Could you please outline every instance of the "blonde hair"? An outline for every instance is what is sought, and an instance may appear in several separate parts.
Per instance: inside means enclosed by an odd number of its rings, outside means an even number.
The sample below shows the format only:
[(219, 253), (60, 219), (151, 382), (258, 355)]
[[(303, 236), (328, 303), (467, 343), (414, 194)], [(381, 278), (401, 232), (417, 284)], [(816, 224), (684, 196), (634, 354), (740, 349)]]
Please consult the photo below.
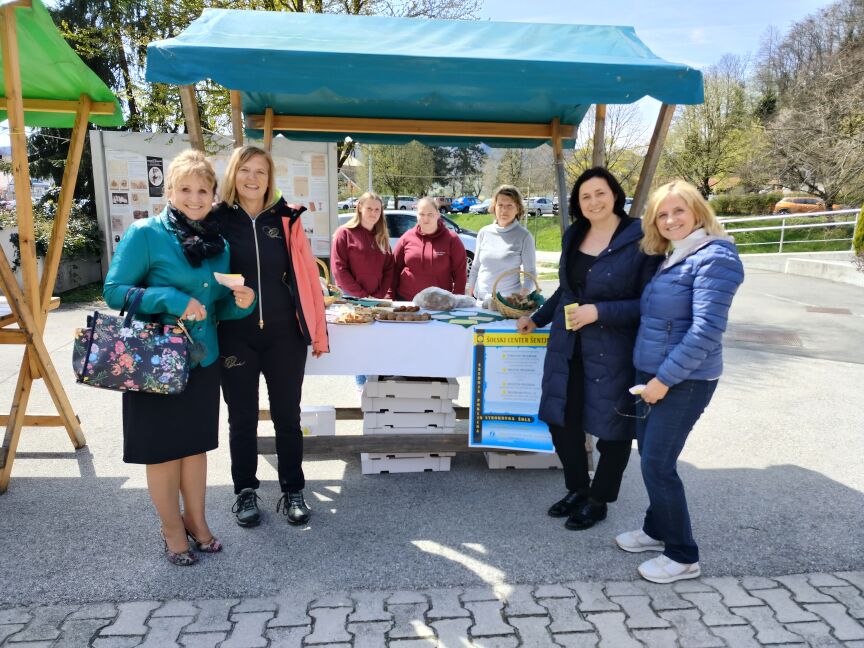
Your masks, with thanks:
[(661, 235), (656, 223), (659, 206), (670, 196), (676, 196), (682, 199), (693, 214), (695, 219), (695, 227), (704, 229), (707, 234), (714, 236), (726, 236), (725, 230), (717, 218), (713, 209), (694, 186), (684, 181), (674, 181), (660, 187), (653, 192), (649, 198), (645, 213), (642, 220), (643, 237), (639, 247), (647, 254), (663, 254), (668, 251), (671, 244), (669, 240)]
[(275, 166), (271, 155), (263, 149), (255, 146), (245, 146), (234, 149), (228, 163), (223, 180), (222, 200), (228, 205), (232, 205), (237, 201), (236, 176), (240, 167), (253, 157), (261, 156), (266, 160), (268, 168), (268, 186), (264, 201), (264, 207), (271, 205), (274, 201), (276, 192), (275, 179)]
[(438, 202), (436, 198), (432, 196), (424, 196), (419, 199), (416, 204), (416, 209), (419, 214), (422, 203), (427, 203), (440, 215), (440, 208)]
[(165, 176), (163, 195), (167, 196), (174, 186), (187, 176), (194, 175), (198, 176), (210, 184), (213, 192), (215, 193), (217, 183), (215, 171), (212, 165), (201, 151), (192, 148), (182, 152), (172, 160)]
[[(489, 211), (494, 215), (497, 202), (499, 196), (510, 197), (517, 206), (517, 211), (516, 220), (520, 220), (525, 213), (523, 198), (519, 189), (513, 185), (503, 184), (494, 191), (489, 208)], [(495, 217), (497, 222), (497, 214)]]
[(361, 226), (362, 207), (367, 201), (372, 200), (378, 201), (381, 206), (381, 215), (372, 230), (376, 243), (382, 252), (386, 253), (390, 252), (389, 236), (385, 218), (383, 211), (383, 199), (375, 192), (368, 191), (361, 195), (356, 204), (355, 211), (350, 220), (342, 227), (351, 228), (355, 228)]

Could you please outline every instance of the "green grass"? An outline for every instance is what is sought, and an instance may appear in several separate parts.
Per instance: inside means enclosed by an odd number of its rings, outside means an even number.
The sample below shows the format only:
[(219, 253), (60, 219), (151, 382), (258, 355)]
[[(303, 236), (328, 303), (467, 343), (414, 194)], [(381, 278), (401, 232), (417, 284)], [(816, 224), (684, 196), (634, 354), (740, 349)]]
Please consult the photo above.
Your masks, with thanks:
[[(523, 220), (523, 224), (531, 233), (535, 240), (536, 249), (544, 251), (561, 251), (561, 238), (558, 217), (528, 217)], [(454, 214), (449, 216), (461, 226), (471, 230), (478, 231), (482, 227), (491, 223), (494, 218), (488, 214)]]
[(65, 292), (60, 295), (62, 304), (75, 304), (99, 302), (104, 303), (102, 295), (103, 286), (103, 282), (94, 282), (94, 283), (83, 285)]

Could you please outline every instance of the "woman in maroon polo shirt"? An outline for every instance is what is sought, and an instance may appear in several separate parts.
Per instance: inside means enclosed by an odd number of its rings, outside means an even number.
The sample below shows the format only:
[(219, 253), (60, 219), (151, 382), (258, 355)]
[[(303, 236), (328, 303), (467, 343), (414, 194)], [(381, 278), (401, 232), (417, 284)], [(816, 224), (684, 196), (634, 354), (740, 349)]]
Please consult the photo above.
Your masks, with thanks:
[(355, 214), (348, 223), (338, 229), (333, 240), (331, 252), (331, 266), (335, 284), (347, 295), (355, 297), (385, 298), (392, 285), (394, 269), (394, 258), (390, 248), (388, 233), (382, 210), (382, 199), (374, 192), (365, 192), (358, 201)]

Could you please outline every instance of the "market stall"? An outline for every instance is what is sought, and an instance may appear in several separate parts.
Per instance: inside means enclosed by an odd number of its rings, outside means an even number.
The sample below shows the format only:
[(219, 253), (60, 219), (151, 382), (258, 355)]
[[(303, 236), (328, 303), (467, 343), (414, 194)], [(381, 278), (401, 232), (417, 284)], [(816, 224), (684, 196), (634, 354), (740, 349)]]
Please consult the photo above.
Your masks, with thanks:
[[(0, 3), (0, 34), (3, 67), (0, 120), (8, 119), (12, 152), (12, 162), (16, 193), (16, 210), (23, 286), (19, 287), (6, 254), (0, 247), (0, 344), (19, 344), (25, 347), (9, 415), (0, 415), (0, 424), (6, 427), (0, 454), (0, 494), (7, 490), (22, 428), (30, 426), (64, 427), (74, 447), (84, 447), (85, 440), (77, 417), (52, 363), (42, 337), (48, 311), (59, 306), (59, 299), (52, 298), (88, 122), (104, 125), (121, 125), (123, 120), (119, 104), (107, 86), (83, 63), (62, 38), (40, 0), (7, 0)], [(60, 197), (41, 280), (37, 265), (25, 126), (73, 128), (62, 184)], [(27, 415), (27, 407), (33, 381), (42, 378), (57, 410), (57, 415)]]
[[(561, 232), (569, 224), (563, 152), (590, 106), (596, 104), (594, 165), (603, 165), (605, 104), (631, 103), (649, 95), (663, 103), (644, 162), (631, 212), (638, 215), (643, 208), (676, 104), (700, 103), (704, 98), (701, 72), (654, 56), (631, 27), (586, 25), (480, 22), (208, 9), (180, 35), (148, 45), (147, 80), (179, 85), (191, 141), (203, 150), (204, 142), (198, 118), (196, 84), (208, 79), (230, 89), (235, 147), (247, 136), (262, 138), (267, 148), (277, 133), (294, 140), (339, 141), (348, 136), (359, 142), (398, 144), (416, 140), (429, 145), (459, 146), (479, 142), (495, 147), (532, 147), (551, 142), (558, 180)], [(448, 324), (431, 324), (408, 331), (409, 325), (376, 325), (341, 331), (331, 324), (331, 355), (308, 363), (308, 372), (337, 374), (378, 373), (465, 375), (470, 364), (470, 332)], [(309, 452), (368, 450), (395, 445), (393, 438), (341, 438), (309, 439)], [(436, 437), (437, 447), (465, 447), (464, 434), (461, 439)], [(400, 449), (431, 440), (402, 437)], [(396, 353), (384, 338), (405, 341)], [(427, 340), (417, 347), (406, 341), (415, 335)], [(273, 451), (266, 440), (259, 441), (261, 452)], [(358, 412), (342, 412), (343, 418), (356, 418)], [(370, 350), (357, 355), (357, 347)]]

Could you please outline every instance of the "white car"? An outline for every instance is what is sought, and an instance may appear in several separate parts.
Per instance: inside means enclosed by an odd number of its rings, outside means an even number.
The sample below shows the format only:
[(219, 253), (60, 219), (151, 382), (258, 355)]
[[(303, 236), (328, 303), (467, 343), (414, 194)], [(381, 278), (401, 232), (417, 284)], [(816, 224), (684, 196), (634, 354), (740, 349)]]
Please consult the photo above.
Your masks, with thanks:
[(526, 212), (539, 216), (542, 214), (551, 214), (554, 212), (553, 199), (546, 197), (533, 197), (526, 199), (525, 204)]
[(350, 198), (337, 202), (338, 209), (355, 209), (357, 202), (357, 198), (351, 196)]
[(484, 214), (488, 213), (491, 206), (491, 198), (469, 207), (469, 213), (476, 214)]
[[(412, 196), (398, 196), (398, 210), (412, 210), (416, 209), (417, 203), (417, 198)], [(385, 209), (396, 209), (396, 205), (393, 198), (390, 198), (387, 203)]]

